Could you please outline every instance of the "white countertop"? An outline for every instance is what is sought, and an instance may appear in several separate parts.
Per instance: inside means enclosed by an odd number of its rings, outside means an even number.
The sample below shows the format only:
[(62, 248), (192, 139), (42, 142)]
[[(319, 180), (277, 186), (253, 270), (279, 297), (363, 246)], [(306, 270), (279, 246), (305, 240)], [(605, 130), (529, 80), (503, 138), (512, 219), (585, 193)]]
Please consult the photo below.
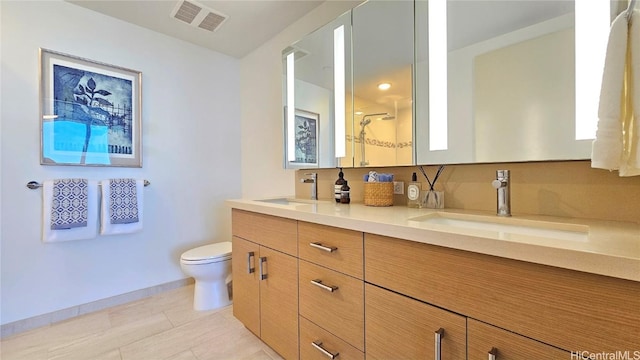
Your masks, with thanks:
[[(445, 209), (441, 210), (408, 208), (404, 206), (372, 207), (361, 204), (339, 204), (329, 201), (294, 200), (301, 203), (282, 204), (240, 199), (226, 201), (228, 207), (359, 231), (495, 256), (631, 280), (640, 282), (640, 223), (621, 222), (514, 214), (509, 218), (501, 218), (492, 213)], [(536, 224), (551, 229), (563, 229), (576, 230), (579, 236), (575, 239), (562, 240), (538, 235), (521, 234), (430, 223), (420, 220), (436, 216), (466, 219), (478, 219), (510, 225)]]

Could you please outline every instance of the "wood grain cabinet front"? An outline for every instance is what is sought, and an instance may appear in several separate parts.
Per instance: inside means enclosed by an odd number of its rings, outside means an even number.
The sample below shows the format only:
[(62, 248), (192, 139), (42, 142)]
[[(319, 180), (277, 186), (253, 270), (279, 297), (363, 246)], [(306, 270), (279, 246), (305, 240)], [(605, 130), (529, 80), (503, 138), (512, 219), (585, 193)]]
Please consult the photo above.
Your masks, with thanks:
[(576, 354), (572, 355), (571, 353), (513, 333), (478, 321), (473, 319), (468, 319), (467, 328), (468, 354), (468, 359), (511, 360), (520, 360), (524, 359), (535, 360), (562, 360), (579, 359), (580, 357)]
[(300, 360), (325, 360), (329, 359), (354, 360), (364, 360), (364, 353), (331, 333), (325, 330), (303, 317), (300, 317)]
[(297, 221), (292, 219), (279, 217), (236, 209), (232, 209), (232, 234), (239, 237), (293, 256), (298, 256), (297, 229)]
[(365, 315), (366, 353), (367, 359), (413, 359), (466, 360), (466, 317), (450, 312), (384, 289), (366, 283), (365, 288)]
[(364, 351), (364, 305), (363, 301), (364, 291), (364, 281), (349, 276), (303, 260), (299, 260), (299, 281), (300, 315), (310, 320), (319, 326), (347, 342), (359, 350)]
[(637, 349), (640, 336), (640, 282), (626, 280), (453, 249), (394, 238), (365, 234), (365, 281), (478, 320), (568, 351), (587, 351), (595, 353)]
[(361, 232), (305, 222), (299, 222), (298, 227), (299, 234), (298, 239), (299, 258), (360, 279), (363, 279), (363, 233)]
[(297, 259), (291, 256), (234, 236), (232, 241), (233, 253), (232, 262), (233, 284), (233, 313), (246, 327), (274, 350), (286, 359), (298, 359), (298, 312)]
[(297, 226), (296, 221), (243, 211), (233, 209), (232, 267), (233, 285), (233, 313), (246, 327), (285, 359), (298, 359), (298, 269), (296, 232)]

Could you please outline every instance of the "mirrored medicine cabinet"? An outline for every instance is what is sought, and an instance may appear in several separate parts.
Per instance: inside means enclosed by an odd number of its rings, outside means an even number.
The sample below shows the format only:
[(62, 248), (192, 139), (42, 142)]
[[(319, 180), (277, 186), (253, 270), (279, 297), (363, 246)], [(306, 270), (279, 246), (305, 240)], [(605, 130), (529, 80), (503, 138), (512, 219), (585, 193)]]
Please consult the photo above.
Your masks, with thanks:
[(589, 159), (597, 121), (597, 105), (611, 10), (616, 7), (607, 0), (580, 2), (572, 0), (465, 0), (399, 1), (369, 0), (283, 50), (283, 101), (285, 116), (285, 166), (289, 168), (390, 166)]

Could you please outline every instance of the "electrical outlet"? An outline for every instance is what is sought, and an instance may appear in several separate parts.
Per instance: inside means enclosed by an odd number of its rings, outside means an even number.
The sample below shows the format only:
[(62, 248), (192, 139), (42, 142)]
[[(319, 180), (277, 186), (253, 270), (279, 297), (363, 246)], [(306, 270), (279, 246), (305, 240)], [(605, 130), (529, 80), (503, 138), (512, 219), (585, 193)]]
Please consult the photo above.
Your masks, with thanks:
[(404, 194), (404, 182), (402, 181), (395, 181), (393, 182), (394, 188), (394, 194)]

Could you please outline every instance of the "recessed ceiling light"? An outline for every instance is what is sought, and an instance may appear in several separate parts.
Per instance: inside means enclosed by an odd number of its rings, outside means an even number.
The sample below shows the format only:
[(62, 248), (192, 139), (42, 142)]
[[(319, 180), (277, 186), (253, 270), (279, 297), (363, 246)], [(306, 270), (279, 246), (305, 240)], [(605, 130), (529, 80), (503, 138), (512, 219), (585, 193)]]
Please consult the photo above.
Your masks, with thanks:
[(391, 84), (389, 83), (380, 83), (382, 84), (378, 84), (378, 89), (381, 90), (388, 90), (391, 86)]

